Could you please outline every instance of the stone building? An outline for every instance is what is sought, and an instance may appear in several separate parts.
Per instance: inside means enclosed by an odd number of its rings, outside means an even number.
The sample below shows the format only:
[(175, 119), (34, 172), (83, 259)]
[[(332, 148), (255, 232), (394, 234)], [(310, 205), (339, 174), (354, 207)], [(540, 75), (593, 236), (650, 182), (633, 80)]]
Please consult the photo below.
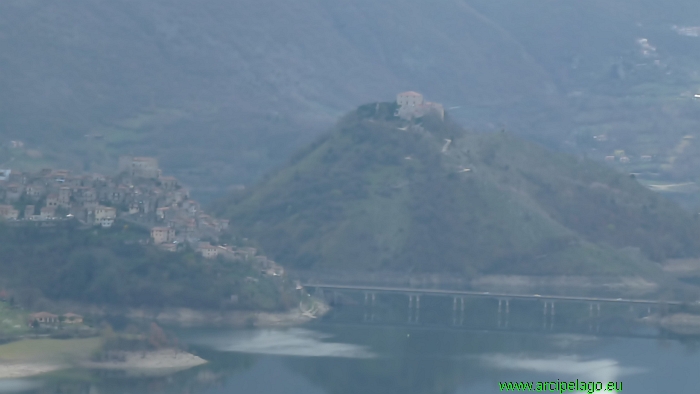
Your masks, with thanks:
[(422, 94), (412, 91), (400, 93), (397, 96), (397, 104), (400, 106), (410, 106), (415, 107), (423, 104), (424, 98)]
[(55, 208), (56, 207), (59, 205), (59, 198), (57, 194), (49, 194), (46, 199), (46, 206)]
[(56, 207), (54, 206), (45, 206), (40, 209), (40, 216), (41, 220), (45, 220), (54, 219), (56, 216)]
[(175, 239), (175, 231), (173, 228), (165, 227), (155, 227), (151, 229), (151, 236), (153, 240), (154, 244), (160, 244), (164, 243), (169, 242)]
[(399, 107), (395, 115), (406, 120), (410, 120), (422, 117), (431, 114), (437, 115), (440, 119), (444, 119), (444, 107), (439, 103), (427, 102), (420, 93), (409, 91), (409, 92), (398, 93), (396, 102)]
[(33, 324), (35, 321), (40, 324), (51, 324), (58, 323), (59, 319), (58, 315), (53, 314), (46, 312), (40, 312), (29, 315), (29, 325)]
[(157, 159), (149, 157), (136, 157), (124, 156), (119, 158), (119, 172), (127, 172), (130, 176), (135, 177), (150, 178), (154, 179), (159, 177), (160, 172)]
[(198, 245), (197, 251), (205, 258), (216, 258), (218, 255), (219, 250), (216, 246), (212, 246), (209, 242), (203, 242)]
[(17, 219), (19, 215), (19, 211), (15, 209), (12, 205), (0, 205), (0, 217), (7, 220), (15, 220)]
[(58, 197), (58, 202), (60, 206), (66, 208), (70, 207), (71, 195), (71, 188), (66, 186), (59, 188)]
[(115, 219), (116, 217), (116, 209), (112, 207), (100, 206), (96, 207), (94, 213), (95, 216), (95, 220), (99, 220), (107, 218), (108, 219)]

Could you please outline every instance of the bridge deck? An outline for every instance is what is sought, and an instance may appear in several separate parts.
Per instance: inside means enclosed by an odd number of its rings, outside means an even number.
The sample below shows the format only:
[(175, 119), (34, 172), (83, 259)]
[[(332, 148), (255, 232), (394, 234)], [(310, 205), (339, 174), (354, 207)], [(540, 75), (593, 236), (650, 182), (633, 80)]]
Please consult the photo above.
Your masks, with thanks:
[(475, 297), (490, 298), (517, 299), (540, 300), (551, 301), (570, 301), (585, 302), (608, 303), (654, 305), (662, 304), (671, 305), (681, 305), (684, 303), (677, 301), (668, 301), (637, 299), (609, 298), (566, 296), (527, 294), (495, 293), (458, 290), (427, 289), (395, 287), (365, 286), (324, 284), (317, 284), (310, 283), (301, 285), (305, 287), (335, 290), (347, 290), (371, 292), (386, 293), (395, 293), (411, 295), (434, 295)]

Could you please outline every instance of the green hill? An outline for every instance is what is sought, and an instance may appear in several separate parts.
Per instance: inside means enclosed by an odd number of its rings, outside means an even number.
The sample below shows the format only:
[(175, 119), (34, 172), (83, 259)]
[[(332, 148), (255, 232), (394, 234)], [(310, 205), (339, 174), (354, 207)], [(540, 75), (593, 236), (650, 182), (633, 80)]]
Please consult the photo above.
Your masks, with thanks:
[(700, 222), (672, 203), (640, 186), (636, 180), (591, 161), (550, 151), (503, 132), (480, 134), (468, 132), (451, 122), (428, 118), (413, 126), (393, 116), (394, 103), (368, 104), (344, 117), (332, 131), (295, 156), (289, 164), (246, 193), (233, 196), (219, 204), (220, 212), (229, 217), (240, 234), (257, 240), (267, 253), (283, 264), (299, 269), (374, 270), (473, 273), (588, 274), (649, 274), (657, 270), (650, 260), (660, 261), (672, 257), (696, 255), (700, 249)]

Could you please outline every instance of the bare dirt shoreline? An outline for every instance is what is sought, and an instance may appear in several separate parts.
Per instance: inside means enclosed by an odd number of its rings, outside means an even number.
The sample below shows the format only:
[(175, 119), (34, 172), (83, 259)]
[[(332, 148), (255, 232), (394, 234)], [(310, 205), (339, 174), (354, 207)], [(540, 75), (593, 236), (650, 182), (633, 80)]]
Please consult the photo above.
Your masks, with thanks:
[(207, 363), (207, 361), (199, 357), (187, 352), (175, 349), (163, 349), (155, 351), (141, 352), (135, 351), (123, 352), (124, 361), (102, 361), (98, 362), (90, 361), (86, 361), (79, 364), (82, 367), (94, 369), (110, 369), (131, 370), (136, 369), (141, 370), (146, 369), (150, 370), (155, 369), (167, 369), (169, 370), (190, 368), (196, 366)]
[(123, 352), (124, 361), (113, 361), (97, 362), (85, 360), (75, 360), (70, 363), (44, 363), (27, 361), (0, 363), (0, 379), (14, 379), (34, 376), (78, 366), (83, 368), (96, 369), (124, 370), (133, 372), (150, 373), (161, 371), (171, 372), (191, 368), (208, 362), (204, 359), (187, 352), (175, 349), (162, 349), (162, 350), (143, 352)]
[(177, 325), (185, 327), (267, 327), (286, 327), (304, 324), (327, 313), (330, 308), (326, 304), (315, 300), (311, 309), (313, 313), (304, 312), (299, 307), (283, 312), (232, 311), (205, 311), (186, 308), (169, 308), (160, 310), (138, 309), (130, 309), (125, 316), (130, 319), (137, 319), (154, 320), (165, 325)]
[[(232, 311), (225, 312), (211, 311), (201, 311), (185, 308), (172, 308), (161, 310), (131, 309), (125, 314), (127, 318), (153, 320), (166, 325), (176, 325), (186, 327), (282, 327), (304, 324), (328, 312), (330, 308), (320, 301), (313, 301), (307, 311), (297, 308), (283, 312)], [(98, 362), (90, 361), (85, 358), (73, 360), (69, 363), (63, 362), (48, 363), (44, 360), (35, 362), (31, 360), (0, 360), (0, 379), (14, 379), (34, 376), (76, 366), (93, 369), (116, 369), (142, 373), (151, 373), (155, 371), (170, 371), (186, 369), (206, 363), (207, 361), (190, 353), (173, 349), (166, 349), (149, 352), (123, 352), (124, 361), (112, 361)], [(105, 312), (92, 310), (93, 313)]]
[(65, 368), (65, 366), (58, 364), (45, 364), (25, 362), (23, 363), (16, 363), (4, 364), (0, 363), (0, 379), (14, 379), (38, 375), (59, 370)]

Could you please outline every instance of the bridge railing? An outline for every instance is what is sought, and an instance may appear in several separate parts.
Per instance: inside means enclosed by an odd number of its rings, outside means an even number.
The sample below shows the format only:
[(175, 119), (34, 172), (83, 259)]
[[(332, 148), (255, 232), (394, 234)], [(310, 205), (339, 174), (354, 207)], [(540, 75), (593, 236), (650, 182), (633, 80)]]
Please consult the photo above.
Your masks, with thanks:
[(308, 284), (318, 283), (338, 285), (357, 285), (387, 287), (404, 287), (422, 289), (467, 290), (471, 290), (471, 278), (453, 275), (425, 274), (412, 274), (385, 272), (365, 273), (341, 272), (319, 272), (288, 270), (287, 273), (292, 278)]

